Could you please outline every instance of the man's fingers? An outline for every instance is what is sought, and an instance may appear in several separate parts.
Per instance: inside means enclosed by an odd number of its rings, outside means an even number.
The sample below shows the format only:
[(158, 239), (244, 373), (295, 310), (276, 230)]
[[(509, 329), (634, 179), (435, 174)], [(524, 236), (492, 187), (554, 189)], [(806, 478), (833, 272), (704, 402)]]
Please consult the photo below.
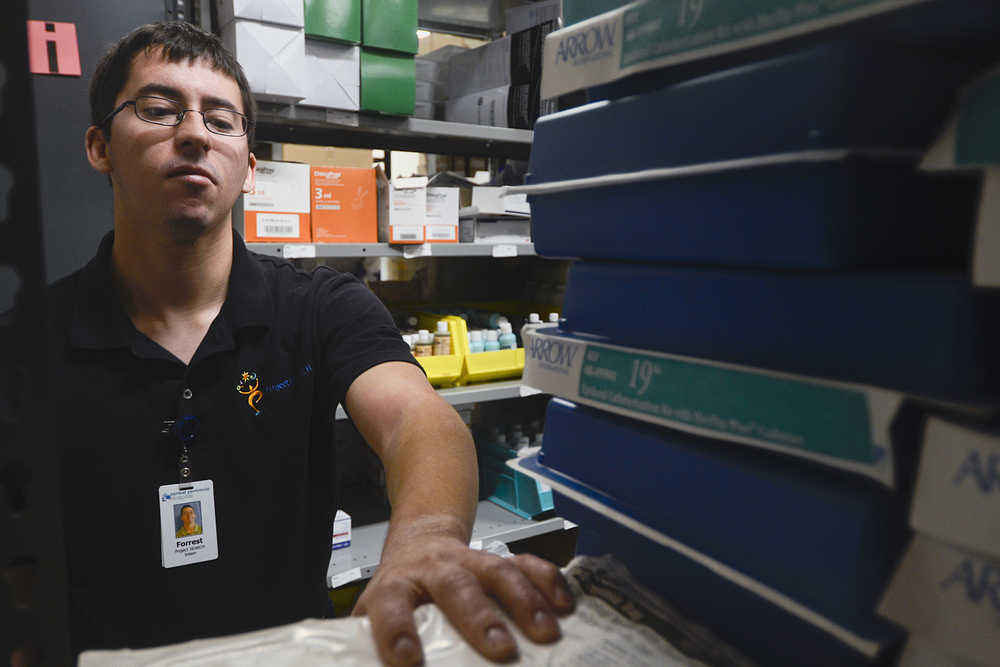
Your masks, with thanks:
[(418, 602), (418, 593), (412, 586), (401, 582), (389, 582), (379, 587), (372, 596), (364, 595), (355, 608), (354, 615), (367, 615), (370, 620), (373, 636), (379, 656), (384, 663), (393, 667), (401, 667), (421, 664), (423, 657), (421, 646), (413, 615)]
[(490, 558), (484, 563), (480, 578), (488, 592), (496, 597), (528, 638), (538, 643), (548, 643), (559, 639), (561, 634), (552, 606), (539, 591), (534, 583), (512, 559)]
[(511, 559), (531, 582), (545, 597), (557, 614), (564, 615), (572, 612), (575, 606), (575, 601), (564, 576), (554, 564), (529, 554), (523, 554)]
[(477, 577), (466, 568), (452, 565), (447, 571), (431, 577), (428, 582), (431, 597), (468, 643), (486, 657), (496, 661), (505, 661), (513, 659), (517, 656), (516, 642), (507, 627), (500, 612), (484, 592)]

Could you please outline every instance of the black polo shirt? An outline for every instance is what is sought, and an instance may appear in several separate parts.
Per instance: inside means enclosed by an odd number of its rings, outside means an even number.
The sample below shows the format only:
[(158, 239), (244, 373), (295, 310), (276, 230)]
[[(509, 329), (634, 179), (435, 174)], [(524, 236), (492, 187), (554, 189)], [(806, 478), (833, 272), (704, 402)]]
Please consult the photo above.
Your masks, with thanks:
[[(325, 578), (335, 506), (335, 465), (332, 432), (334, 410), (355, 378), (370, 367), (388, 361), (415, 362), (382, 303), (352, 276), (321, 267), (310, 275), (282, 260), (251, 254), (235, 233), (232, 270), (226, 301), (188, 366), (134, 328), (115, 292), (110, 262), (113, 234), (109, 234), (88, 266), (55, 284), (50, 291), (50, 414), (58, 432), (74, 649), (146, 646), (252, 630), (325, 614)], [(197, 418), (197, 434), (191, 446), (194, 480), (214, 480), (219, 552), (218, 560), (170, 569), (162, 568), (157, 487), (178, 482), (178, 440), (162, 433), (165, 422), (185, 416)], [(257, 375), (261, 397), (247, 393), (243, 373)]]

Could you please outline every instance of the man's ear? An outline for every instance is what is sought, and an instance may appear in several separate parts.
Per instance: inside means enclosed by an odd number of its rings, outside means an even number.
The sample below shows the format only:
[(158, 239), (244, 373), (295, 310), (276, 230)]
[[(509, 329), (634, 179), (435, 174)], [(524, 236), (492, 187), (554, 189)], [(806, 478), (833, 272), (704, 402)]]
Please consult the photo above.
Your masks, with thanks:
[(101, 173), (110, 175), (112, 169), (110, 155), (110, 147), (103, 130), (95, 126), (90, 126), (87, 131), (85, 137), (85, 145), (88, 161), (94, 169)]
[(244, 193), (250, 193), (254, 191), (255, 183), (255, 175), (256, 159), (253, 153), (250, 151), (248, 161), (248, 171), (241, 191)]

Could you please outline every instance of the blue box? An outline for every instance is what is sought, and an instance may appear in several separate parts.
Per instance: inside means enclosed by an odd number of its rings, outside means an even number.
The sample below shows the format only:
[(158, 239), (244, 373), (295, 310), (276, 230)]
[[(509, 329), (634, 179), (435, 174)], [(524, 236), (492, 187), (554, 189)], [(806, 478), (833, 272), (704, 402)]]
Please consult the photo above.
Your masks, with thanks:
[[(530, 194), (537, 252), (546, 256), (760, 266), (820, 268), (911, 264), (960, 265), (967, 262), (978, 178), (919, 174), (912, 163), (943, 128), (962, 82), (973, 72), (967, 63), (950, 61), (936, 53), (841, 44), (825, 46), (713, 74), (642, 95), (588, 105), (541, 118), (535, 127), (529, 177), (532, 185), (634, 172), (778, 156), (794, 161), (773, 165), (764, 162), (613, 186), (582, 184), (568, 191)], [(867, 159), (845, 159), (841, 153), (828, 153), (823, 161), (802, 152), (859, 149)]]
[(762, 594), (753, 580), (749, 582), (682, 544), (672, 548), (626, 526), (622, 521), (608, 517), (608, 510), (640, 527), (649, 525), (643, 516), (610, 497), (576, 482), (537, 462), (536, 457), (520, 460), (520, 467), (541, 476), (554, 487), (557, 513), (579, 525), (577, 553), (592, 555), (610, 553), (623, 562), (639, 581), (695, 621), (704, 625), (761, 665), (833, 667), (848, 665), (870, 665), (905, 636), (904, 631), (871, 613), (867, 622), (849, 627), (820, 620), (799, 605), (794, 612), (787, 601), (780, 605)]
[(564, 331), (599, 336), (609, 343), (822, 378), (861, 383), (950, 400), (980, 399), (997, 392), (1000, 375), (1000, 293), (972, 289), (965, 274), (942, 272), (862, 272), (843, 274), (816, 272), (777, 272), (583, 262), (571, 266), (563, 311)]
[(553, 398), (547, 409), (544, 443), (539, 462), (589, 486), (642, 514), (654, 527), (677, 540), (783, 592), (805, 605), (847, 626), (869, 623), (907, 538), (904, 497), (872, 481), (805, 461), (645, 423)]

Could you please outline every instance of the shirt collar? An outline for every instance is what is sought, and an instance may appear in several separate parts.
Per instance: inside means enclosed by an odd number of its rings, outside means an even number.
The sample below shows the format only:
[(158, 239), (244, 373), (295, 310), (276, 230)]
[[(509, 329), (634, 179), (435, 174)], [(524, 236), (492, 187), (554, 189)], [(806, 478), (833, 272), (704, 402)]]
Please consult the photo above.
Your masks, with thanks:
[[(114, 284), (111, 257), (114, 235), (112, 230), (102, 240), (96, 255), (81, 271), (69, 342), (74, 347), (88, 349), (110, 349), (130, 346), (137, 332), (126, 312)], [(241, 238), (234, 230), (233, 235), (233, 260), (227, 295), (221, 314), (234, 331), (251, 326), (269, 326), (273, 315), (273, 303), (261, 268), (251, 255)]]

